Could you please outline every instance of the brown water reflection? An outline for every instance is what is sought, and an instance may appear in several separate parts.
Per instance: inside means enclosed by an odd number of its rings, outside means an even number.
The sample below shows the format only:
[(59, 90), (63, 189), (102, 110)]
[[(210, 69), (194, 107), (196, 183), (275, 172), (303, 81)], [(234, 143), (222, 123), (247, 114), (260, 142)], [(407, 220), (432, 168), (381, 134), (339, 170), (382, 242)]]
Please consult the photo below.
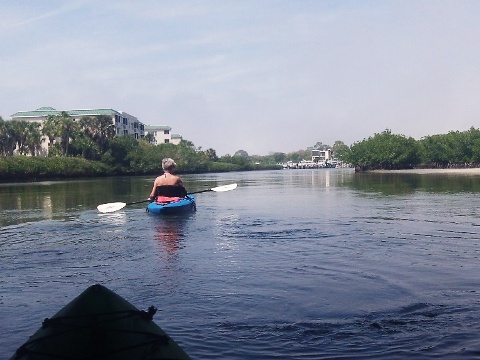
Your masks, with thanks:
[(186, 221), (188, 221), (189, 215), (187, 214), (182, 216), (156, 216), (154, 224), (155, 237), (160, 248), (164, 252), (170, 255), (175, 255), (180, 249), (184, 247), (185, 232), (184, 232)]

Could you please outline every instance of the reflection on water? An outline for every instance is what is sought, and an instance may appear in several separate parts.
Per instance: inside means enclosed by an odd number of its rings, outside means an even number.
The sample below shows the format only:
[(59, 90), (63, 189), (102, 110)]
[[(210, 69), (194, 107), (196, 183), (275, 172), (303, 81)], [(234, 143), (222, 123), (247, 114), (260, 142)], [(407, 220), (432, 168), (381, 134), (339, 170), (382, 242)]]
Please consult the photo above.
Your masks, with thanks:
[(159, 219), (155, 219), (153, 227), (156, 241), (160, 248), (168, 254), (170, 255), (174, 255), (182, 248), (184, 239), (184, 231), (185, 223), (189, 218), (188, 214), (185, 216), (157, 216)]
[(391, 173), (356, 173), (352, 178), (351, 186), (357, 190), (367, 192), (378, 192), (387, 195), (396, 195), (407, 194), (419, 191), (438, 193), (462, 193), (467, 192), (476, 193), (480, 192), (480, 177), (476, 176), (433, 174), (419, 174)]
[(100, 223), (105, 224), (107, 224), (117, 226), (122, 226), (126, 224), (128, 220), (126, 213), (122, 211), (116, 211), (118, 212), (108, 213), (98, 213), (98, 218)]
[(0, 227), (12, 224), (43, 220), (59, 220), (68, 218), (74, 212), (95, 209), (98, 204), (119, 201), (129, 202), (144, 198), (150, 190), (151, 184), (146, 178), (127, 178), (108, 178), (81, 180), (60, 181), (56, 182), (51, 181), (32, 183), (0, 184)]

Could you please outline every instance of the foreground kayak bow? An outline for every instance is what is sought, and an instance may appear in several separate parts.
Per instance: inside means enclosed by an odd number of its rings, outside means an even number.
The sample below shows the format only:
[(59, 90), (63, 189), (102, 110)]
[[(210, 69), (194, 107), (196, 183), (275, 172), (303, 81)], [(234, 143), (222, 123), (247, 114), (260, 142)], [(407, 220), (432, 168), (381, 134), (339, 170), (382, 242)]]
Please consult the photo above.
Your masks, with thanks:
[(88, 288), (51, 318), (44, 320), (41, 328), (24, 344), (17, 350), (11, 360), (82, 359), (120, 360), (125, 359), (190, 359), (183, 349), (158, 326), (152, 320), (156, 310), (153, 306), (146, 311), (141, 311), (124, 299), (102, 285), (97, 284)]

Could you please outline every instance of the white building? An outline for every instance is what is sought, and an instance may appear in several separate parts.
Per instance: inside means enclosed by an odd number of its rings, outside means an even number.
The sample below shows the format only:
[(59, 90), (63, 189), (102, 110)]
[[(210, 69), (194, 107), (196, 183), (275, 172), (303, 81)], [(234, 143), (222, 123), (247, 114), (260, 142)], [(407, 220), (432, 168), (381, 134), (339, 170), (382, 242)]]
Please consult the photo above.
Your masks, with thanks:
[(171, 134), (171, 127), (163, 125), (152, 125), (154, 126), (145, 125), (145, 135), (150, 133), (154, 136), (153, 144), (157, 145), (165, 143), (172, 143), (176, 145), (179, 144), (182, 139), (181, 135), (177, 134)]
[(116, 135), (121, 136), (126, 135), (130, 135), (137, 139), (144, 138), (144, 124), (142, 123), (134, 116), (124, 112), (120, 112), (112, 109), (93, 109), (71, 110), (57, 110), (51, 107), (43, 107), (36, 110), (30, 111), (21, 111), (16, 113), (11, 116), (11, 120), (20, 120), (42, 122), (46, 120), (48, 116), (52, 115), (56, 116), (61, 115), (62, 112), (66, 112), (74, 121), (79, 120), (84, 116), (93, 117), (103, 115), (111, 118), (114, 125), (115, 123), (116, 131)]
[[(51, 107), (43, 107), (32, 111), (21, 111), (16, 113), (11, 116), (11, 120), (17, 120), (32, 121), (42, 123), (51, 115), (56, 116), (60, 115), (64, 111), (75, 121), (79, 120), (84, 116), (93, 117), (103, 115), (111, 118), (112, 122), (115, 126), (117, 136), (124, 136), (129, 135), (137, 139), (143, 138), (145, 134), (144, 127), (145, 125), (139, 121), (136, 117), (127, 113), (118, 111), (111, 109), (93, 109), (73, 110), (57, 110)], [(48, 141), (43, 141), (41, 154), (46, 155), (48, 152)]]
[(312, 149), (311, 153), (312, 159), (313, 162), (317, 162), (324, 163), (328, 162), (332, 157), (332, 154), (331, 149), (323, 150), (316, 149)]
[[(61, 115), (64, 111), (75, 121), (79, 120), (83, 117), (87, 117), (106, 116), (111, 118), (112, 122), (115, 126), (115, 131), (117, 136), (131, 136), (137, 139), (141, 139), (148, 133), (152, 133), (154, 137), (154, 144), (172, 143), (178, 145), (182, 139), (181, 135), (171, 133), (171, 127), (162, 125), (158, 126), (147, 126), (140, 122), (136, 117), (125, 112), (117, 111), (113, 109), (93, 109), (71, 110), (58, 110), (51, 107), (43, 107), (32, 111), (20, 111), (10, 116), (12, 120), (17, 120), (32, 121), (42, 123), (51, 115), (56, 116)], [(45, 141), (42, 141), (42, 146), (41, 155), (48, 155), (48, 139), (45, 138)]]

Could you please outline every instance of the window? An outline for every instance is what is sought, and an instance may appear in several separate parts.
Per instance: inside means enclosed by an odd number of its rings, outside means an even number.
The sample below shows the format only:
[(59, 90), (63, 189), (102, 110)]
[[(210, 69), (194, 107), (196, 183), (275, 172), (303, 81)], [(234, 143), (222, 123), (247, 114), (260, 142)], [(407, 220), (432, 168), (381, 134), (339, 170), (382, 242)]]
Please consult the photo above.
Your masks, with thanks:
[(165, 139), (164, 142), (165, 143), (169, 143), (169, 139)]
[(164, 134), (169, 134), (169, 130), (164, 130)]

